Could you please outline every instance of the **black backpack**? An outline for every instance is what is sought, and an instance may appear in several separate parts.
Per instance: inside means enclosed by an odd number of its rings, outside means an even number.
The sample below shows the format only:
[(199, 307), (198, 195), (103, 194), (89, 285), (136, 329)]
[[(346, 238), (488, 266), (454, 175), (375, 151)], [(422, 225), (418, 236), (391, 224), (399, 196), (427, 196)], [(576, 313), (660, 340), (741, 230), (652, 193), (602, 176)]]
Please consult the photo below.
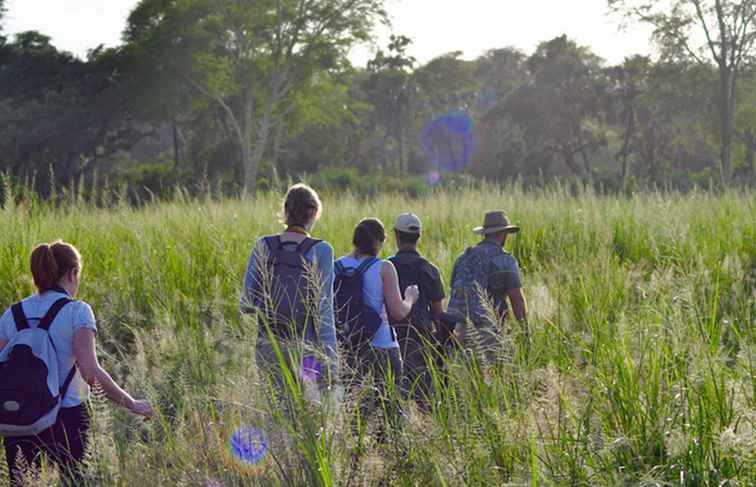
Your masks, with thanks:
[[(295, 337), (303, 337), (308, 329), (312, 328), (313, 320), (311, 314), (314, 305), (312, 282), (307, 275), (309, 264), (304, 256), (322, 240), (306, 238), (292, 250), (286, 249), (293, 246), (295, 242), (282, 242), (280, 236), (270, 236), (263, 239), (269, 251), (266, 262), (265, 275), (261, 276), (258, 268), (252, 291), (252, 305), (262, 312), (274, 336), (281, 339), (291, 339)], [(259, 331), (261, 335), (267, 335), (267, 329), (263, 323)]]
[(423, 271), (423, 259), (419, 256), (414, 254), (410, 256), (404, 255), (400, 257), (398, 254), (388, 259), (388, 260), (394, 264), (399, 278), (399, 286), (403, 296), (404, 291), (411, 285), (416, 285), (420, 287), (420, 298), (413, 306), (408, 317), (396, 323), (400, 325), (409, 325), (419, 332), (426, 332), (432, 330), (432, 324), (433, 320), (429, 309), (430, 304), (421, 286), (421, 274)]
[(364, 261), (357, 268), (346, 267), (340, 262), (335, 262), (335, 284), (334, 303), (336, 310), (337, 329), (341, 340), (351, 351), (360, 351), (366, 346), (380, 328), (382, 321), (380, 314), (364, 302), (364, 294), (363, 277), (366, 271), (381, 260), (374, 257)]
[(36, 326), (31, 327), (20, 303), (13, 305), (11, 309), (16, 326), (17, 332), (0, 353), (0, 436), (8, 437), (21, 436), (34, 436), (51, 427), (57, 420), (61, 403), (76, 372), (76, 365), (70, 370), (64, 382), (60, 384), (57, 352), (49, 332), (50, 327), (61, 309), (73, 300), (66, 298), (59, 298), (49, 309)]

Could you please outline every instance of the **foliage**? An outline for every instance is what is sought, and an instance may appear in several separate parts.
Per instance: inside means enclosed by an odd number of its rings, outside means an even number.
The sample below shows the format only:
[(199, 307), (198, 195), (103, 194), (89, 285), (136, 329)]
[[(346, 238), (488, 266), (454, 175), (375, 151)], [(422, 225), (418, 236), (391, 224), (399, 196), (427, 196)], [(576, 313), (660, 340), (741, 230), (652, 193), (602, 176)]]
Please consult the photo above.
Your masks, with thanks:
[[(630, 8), (640, 2), (610, 2), (616, 10), (648, 22), (663, 22), (657, 34), (665, 47), (658, 59), (634, 55), (612, 67), (589, 49), (564, 35), (543, 42), (530, 54), (509, 47), (492, 49), (469, 61), (453, 50), (421, 65), (412, 57), (412, 39), (395, 34), (364, 68), (352, 66), (346, 57), (350, 47), (371, 37), (373, 25), (386, 21), (382, 0), (277, 1), (142, 0), (130, 15), (122, 46), (110, 49), (96, 48), (84, 60), (57, 50), (43, 33), (25, 32), (0, 44), (0, 169), (18, 180), (29, 180), (37, 193), (48, 198), (53, 187), (96, 186), (98, 180), (126, 186), (142, 198), (149, 192), (171, 195), (173, 183), (193, 190), (208, 186), (228, 195), (277, 186), (279, 181), (336, 167), (371, 176), (358, 186), (370, 193), (377, 187), (404, 187), (396, 181), (475, 177), (487, 181), (522, 181), (529, 187), (555, 180), (588, 182), (598, 189), (631, 191), (636, 188), (709, 186), (717, 173), (722, 187), (725, 133), (732, 135), (732, 180), (739, 187), (756, 183), (756, 137), (750, 115), (756, 102), (750, 95), (754, 77), (748, 54), (733, 72), (732, 116), (722, 118), (721, 67), (702, 58), (709, 51), (692, 48), (697, 21), (689, 8), (649, 11)], [(442, 167), (422, 144), (423, 134), (439, 120), (455, 114), (469, 122), (469, 154), (452, 168)], [(709, 24), (715, 12), (708, 9), (704, 17)]]
[(751, 64), (756, 54), (756, 2), (752, 0), (676, 0), (664, 3), (644, 0), (608, 0), (609, 6), (614, 10), (636, 20), (653, 26), (655, 39), (662, 49), (663, 57), (678, 61), (688, 61), (707, 66), (713, 64), (718, 71), (717, 104), (720, 119), (719, 130), (721, 154), (719, 170), (722, 183), (728, 184), (732, 176), (732, 162), (733, 120), (738, 92), (738, 80), (744, 69)]
[[(756, 480), (755, 448), (756, 394), (754, 289), (756, 285), (756, 200), (752, 193), (639, 193), (629, 197), (598, 196), (585, 186), (524, 191), (516, 186), (488, 186), (460, 193), (441, 191), (417, 200), (386, 192), (366, 200), (344, 191), (324, 197), (325, 213), (314, 234), (333, 243), (337, 256), (349, 251), (353, 224), (367, 214), (389, 222), (400, 212), (411, 210), (423, 218), (425, 234), (419, 245), (448, 281), (454, 258), (476, 239), (470, 230), (495, 200), (524, 230), (507, 245), (522, 264), (530, 310), (531, 348), (527, 356), (517, 327), (508, 328), (500, 361), (484, 364), (458, 354), (445, 372), (433, 371), (438, 390), (430, 413), (422, 413), (405, 403), (409, 415), (402, 429), (382, 443), (376, 441), (374, 420), (353, 429), (353, 395), (348, 395), (343, 413), (310, 403), (295, 370), (280, 403), (270, 403), (268, 385), (253, 363), (256, 328), (237, 316), (238, 294), (246, 260), (255, 237), (279, 230), (280, 192), (247, 200), (188, 199), (179, 193), (174, 201), (136, 208), (113, 201), (110, 210), (79, 203), (55, 205), (11, 197), (0, 214), (2, 227), (19, 230), (0, 234), (0, 300), (4, 307), (33, 291), (25, 258), (35, 243), (63, 237), (79, 246), (85, 263), (80, 297), (92, 304), (98, 319), (98, 343), (104, 365), (135, 394), (149, 396), (158, 407), (159, 416), (144, 424), (113, 405), (96, 399), (96, 451), (86, 470), (94, 485), (105, 477), (114, 485), (207, 485), (212, 479), (227, 485), (499, 485), (503, 484), (606, 485), (753, 485)], [(263, 428), (271, 441), (273, 458), (250, 477), (224, 459), (228, 430), (248, 424)], [(389, 241), (383, 255), (395, 251)]]

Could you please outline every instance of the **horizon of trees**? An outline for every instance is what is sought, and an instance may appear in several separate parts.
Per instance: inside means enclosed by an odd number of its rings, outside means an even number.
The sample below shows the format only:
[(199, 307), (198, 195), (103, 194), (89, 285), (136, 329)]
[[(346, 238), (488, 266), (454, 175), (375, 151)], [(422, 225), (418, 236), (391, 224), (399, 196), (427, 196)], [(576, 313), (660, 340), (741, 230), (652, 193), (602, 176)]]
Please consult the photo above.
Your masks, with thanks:
[[(314, 174), (325, 182), (345, 183), (367, 176), (396, 181), (421, 181), (430, 173), (434, 182), (457, 172), (494, 181), (518, 178), (531, 185), (563, 177), (619, 191), (652, 185), (683, 188), (698, 184), (754, 184), (756, 172), (756, 73), (752, 61), (756, 30), (756, 1), (677, 0), (669, 11), (649, 10), (651, 2), (608, 0), (611, 9), (635, 21), (654, 24), (661, 55), (656, 59), (636, 54), (610, 66), (590, 49), (563, 35), (541, 42), (531, 54), (512, 47), (494, 48), (473, 60), (463, 60), (460, 52), (449, 52), (421, 65), (408, 54), (412, 39), (398, 34), (363, 68), (353, 67), (346, 56), (353, 45), (370, 40), (375, 24), (387, 21), (382, 0), (142, 0), (132, 12), (120, 47), (93, 49), (84, 60), (56, 49), (48, 36), (35, 31), (19, 33), (11, 39), (2, 36), (2, 6), (0, 2), (0, 172), (32, 185), (43, 195), (56, 185), (106, 181), (156, 193), (180, 185), (208, 184), (233, 193), (253, 191), (287, 175)], [(700, 47), (693, 44), (696, 28), (706, 34)]]

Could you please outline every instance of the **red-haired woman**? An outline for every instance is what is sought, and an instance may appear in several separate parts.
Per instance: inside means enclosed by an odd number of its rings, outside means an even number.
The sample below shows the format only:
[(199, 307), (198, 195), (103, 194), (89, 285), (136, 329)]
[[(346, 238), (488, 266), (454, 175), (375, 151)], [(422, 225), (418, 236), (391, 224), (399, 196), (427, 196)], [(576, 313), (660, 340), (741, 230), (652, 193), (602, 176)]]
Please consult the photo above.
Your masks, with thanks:
[[(86, 445), (89, 420), (86, 404), (91, 385), (98, 384), (108, 398), (124, 406), (134, 413), (149, 418), (154, 414), (151, 405), (146, 400), (136, 400), (115, 383), (111, 376), (99, 365), (95, 345), (96, 323), (92, 309), (87, 303), (73, 299), (78, 291), (82, 268), (81, 254), (70, 244), (60, 241), (49, 244), (41, 244), (33, 250), (30, 259), (32, 277), (38, 292), (5, 312), (0, 319), (0, 352), (24, 327), (36, 327), (56, 301), (64, 302), (49, 326), (49, 335), (57, 357), (60, 385), (64, 384), (59, 413), (55, 425), (34, 436), (10, 436), (4, 438), (5, 453), (13, 485), (20, 485), (16, 464), (20, 454), (28, 465), (38, 465), (40, 454), (45, 453), (58, 465), (65, 482), (76, 486), (81, 473), (80, 467)], [(69, 298), (68, 303), (60, 298)]]

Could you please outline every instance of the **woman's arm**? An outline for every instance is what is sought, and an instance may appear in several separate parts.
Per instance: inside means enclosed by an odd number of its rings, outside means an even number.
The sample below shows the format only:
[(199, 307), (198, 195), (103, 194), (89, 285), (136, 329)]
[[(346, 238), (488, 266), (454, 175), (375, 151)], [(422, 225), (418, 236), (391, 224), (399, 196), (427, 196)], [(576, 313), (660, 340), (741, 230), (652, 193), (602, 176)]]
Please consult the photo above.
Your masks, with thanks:
[(328, 356), (331, 361), (332, 369), (335, 373), (338, 369), (338, 363), (339, 359), (335, 325), (333, 302), (334, 270), (333, 249), (331, 245), (324, 242), (314, 248), (315, 256), (315, 263), (318, 269), (320, 282), (322, 283), (322, 291), (320, 297), (319, 309), (320, 319), (318, 334), (318, 338)]
[(257, 254), (259, 245), (259, 241), (257, 241), (249, 257), (240, 299), (240, 312), (245, 313), (250, 312), (253, 307), (253, 289), (255, 284), (257, 263)]
[(409, 286), (405, 291), (405, 298), (402, 299), (397, 272), (393, 264), (388, 261), (384, 261), (381, 268), (380, 273), (383, 282), (384, 300), (391, 319), (397, 321), (402, 320), (408, 316), (412, 307), (418, 299), (419, 293), (417, 286)]
[(107, 372), (100, 365), (97, 358), (95, 344), (95, 331), (90, 329), (78, 329), (74, 335), (74, 356), (80, 372), (85, 381), (91, 385), (98, 384), (108, 398), (126, 407), (133, 412), (148, 418), (154, 414), (149, 402), (142, 400), (135, 400), (115, 382)]
[(0, 339), (0, 351), (2, 351), (6, 345), (7, 345), (8, 341)]

